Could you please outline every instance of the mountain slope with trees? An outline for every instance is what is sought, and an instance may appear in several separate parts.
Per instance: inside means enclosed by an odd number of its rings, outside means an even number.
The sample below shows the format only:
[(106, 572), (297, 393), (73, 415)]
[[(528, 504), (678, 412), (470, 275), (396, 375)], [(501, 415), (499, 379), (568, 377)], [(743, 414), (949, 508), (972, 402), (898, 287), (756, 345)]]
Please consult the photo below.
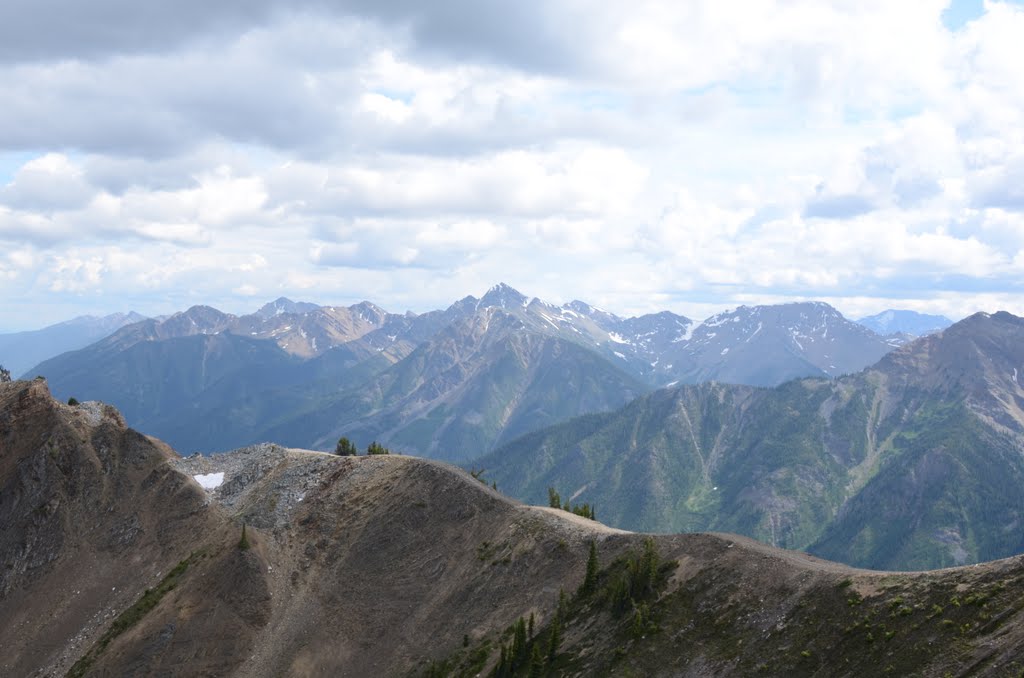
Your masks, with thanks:
[(476, 462), (510, 495), (542, 502), (548, 487), (597, 507), (598, 515), (615, 526), (660, 531), (720, 529), (742, 533), (774, 545), (803, 549), (846, 563), (879, 568), (920, 568), (950, 566), (1024, 552), (1024, 538), (1016, 528), (1024, 519), (1024, 320), (1006, 313), (974, 315), (939, 334), (927, 336), (890, 354), (869, 370), (835, 380), (799, 379), (772, 389), (710, 384), (658, 391), (631, 403), (616, 413), (586, 416), (521, 438)]
[(52, 358), (34, 368), (60, 398), (101, 399), (119, 407), (131, 424), (152, 431), (182, 449), (216, 452), (268, 439), (326, 450), (343, 434), (363, 445), (378, 437), (401, 450), (451, 460), (470, 461), (515, 437), (580, 414), (611, 410), (663, 384), (711, 381), (773, 385), (792, 377), (841, 374), (870, 364), (894, 346), (824, 304), (743, 307), (698, 323), (668, 311), (625, 319), (577, 300), (561, 306), (530, 298), (501, 283), (478, 298), (469, 295), (444, 309), (421, 314), (390, 314), (367, 301), (347, 307), (320, 306), (281, 298), (248, 315), (237, 316), (199, 305), (169, 317), (135, 323), (90, 346)]

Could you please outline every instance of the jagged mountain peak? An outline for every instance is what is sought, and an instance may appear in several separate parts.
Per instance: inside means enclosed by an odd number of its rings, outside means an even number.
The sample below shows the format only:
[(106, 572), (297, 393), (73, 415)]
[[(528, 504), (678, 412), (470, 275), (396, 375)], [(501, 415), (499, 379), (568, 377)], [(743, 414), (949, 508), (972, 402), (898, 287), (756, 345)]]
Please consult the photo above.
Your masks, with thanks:
[(492, 306), (496, 306), (507, 309), (523, 308), (529, 304), (529, 299), (517, 290), (502, 282), (490, 288), (480, 300), (477, 307), (484, 308)]

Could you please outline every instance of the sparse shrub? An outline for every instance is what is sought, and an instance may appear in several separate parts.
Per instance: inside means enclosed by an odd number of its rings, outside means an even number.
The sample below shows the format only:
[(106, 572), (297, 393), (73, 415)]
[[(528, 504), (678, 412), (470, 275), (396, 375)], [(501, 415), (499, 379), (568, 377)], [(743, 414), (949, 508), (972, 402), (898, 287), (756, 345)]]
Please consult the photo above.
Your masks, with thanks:
[(0, 383), (11, 382), (12, 380), (10, 371), (5, 368), (0, 364)]
[(77, 406), (80, 404), (78, 400), (74, 397), (70, 397), (66, 403), (70, 406)]

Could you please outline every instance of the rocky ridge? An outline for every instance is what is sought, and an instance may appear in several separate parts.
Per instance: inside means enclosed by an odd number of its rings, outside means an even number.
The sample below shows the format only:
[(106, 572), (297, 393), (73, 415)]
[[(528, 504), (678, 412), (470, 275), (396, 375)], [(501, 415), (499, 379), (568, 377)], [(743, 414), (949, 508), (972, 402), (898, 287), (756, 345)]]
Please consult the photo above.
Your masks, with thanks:
[[(1020, 558), (934, 573), (877, 573), (856, 570), (724, 534), (656, 536), (623, 533), (557, 510), (532, 508), (509, 500), (459, 469), (404, 456), (337, 457), (261, 444), (213, 459), (180, 458), (163, 445), (126, 428), (115, 412), (101, 404), (71, 407), (52, 401), (42, 381), (0, 385), (0, 545), (9, 567), (0, 594), (0, 641), (5, 649), (0, 665), (4, 675), (201, 675), (250, 676), (477, 675), (494, 669), (516, 619), (535, 618), (534, 643), (546, 643), (557, 613), (561, 640), (545, 661), (552, 671), (569, 676), (622, 674), (663, 675), (942, 675), (946, 672), (993, 676), (1021, 670), (1024, 656), (1024, 563)], [(629, 569), (627, 559), (652, 552), (649, 584), (624, 611), (609, 598)], [(595, 544), (599, 569), (592, 591), (579, 593), (590, 543)]]

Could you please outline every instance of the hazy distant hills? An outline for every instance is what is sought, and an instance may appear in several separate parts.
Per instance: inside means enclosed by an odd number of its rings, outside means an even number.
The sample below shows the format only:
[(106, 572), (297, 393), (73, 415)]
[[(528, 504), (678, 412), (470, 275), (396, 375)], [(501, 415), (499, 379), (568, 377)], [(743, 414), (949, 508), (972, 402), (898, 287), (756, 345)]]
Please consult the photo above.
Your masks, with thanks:
[(37, 330), (5, 334), (0, 334), (0, 363), (15, 376), (22, 375), (30, 368), (42, 361), (65, 352), (81, 348), (109, 335), (124, 326), (143, 320), (143, 316), (133, 312), (126, 313), (117, 313), (102, 317), (83, 316)]
[(658, 371), (675, 382), (694, 384), (708, 381), (763, 386), (772, 386), (797, 377), (814, 376), (835, 376), (857, 371), (873, 363), (896, 346), (874, 332), (846, 319), (831, 306), (818, 302), (745, 307), (714, 316), (690, 327), (682, 340), (675, 343), (659, 356)]
[(923, 314), (907, 310), (897, 310), (889, 309), (878, 314), (858, 319), (858, 323), (881, 335), (904, 334), (916, 337), (943, 330), (953, 324), (953, 321), (944, 316)]
[(657, 391), (613, 413), (589, 415), (524, 437), (477, 462), (503, 490), (529, 501), (543, 502), (551, 485), (564, 497), (598, 506), (598, 515), (615, 526), (658, 531), (732, 530), (775, 545), (803, 549), (831, 559), (874, 568), (928, 568), (1001, 557), (1024, 551), (1024, 391), (1024, 320), (1006, 313), (973, 315), (941, 333), (926, 336), (891, 353), (865, 371), (835, 380), (803, 379), (769, 389), (708, 383)]
[(63, 398), (100, 398), (121, 408), (130, 423), (164, 438), (183, 450), (219, 451), (267, 439), (326, 450), (343, 434), (362, 447), (375, 439), (398, 449), (448, 460), (469, 461), (518, 436), (581, 414), (614, 409), (649, 390), (669, 384), (711, 381), (771, 386), (796, 377), (837, 375), (861, 370), (892, 349), (894, 344), (820, 303), (743, 307), (699, 322), (668, 312), (623, 319), (578, 300), (558, 307), (499, 284), (479, 298), (467, 296), (445, 309), (421, 314), (390, 314), (368, 301), (346, 307), (320, 306), (281, 298), (248, 315), (237, 316), (201, 305), (165, 318), (136, 322), (85, 348), (43, 362), (32, 371), (46, 376), (54, 393)]
[(264, 444), (210, 457), (181, 458), (160, 441), (129, 429), (115, 409), (92, 401), (72, 407), (51, 399), (43, 380), (0, 383), (0, 648), (0, 675), (192, 677), (527, 675), (530, 664), (534, 675), (742, 676), (1015, 675), (1024, 661), (1024, 561), (1019, 558), (933, 573), (870, 573), (727, 534), (645, 535), (618, 531), (560, 510), (521, 505), (452, 466), (400, 455), (341, 457)]

